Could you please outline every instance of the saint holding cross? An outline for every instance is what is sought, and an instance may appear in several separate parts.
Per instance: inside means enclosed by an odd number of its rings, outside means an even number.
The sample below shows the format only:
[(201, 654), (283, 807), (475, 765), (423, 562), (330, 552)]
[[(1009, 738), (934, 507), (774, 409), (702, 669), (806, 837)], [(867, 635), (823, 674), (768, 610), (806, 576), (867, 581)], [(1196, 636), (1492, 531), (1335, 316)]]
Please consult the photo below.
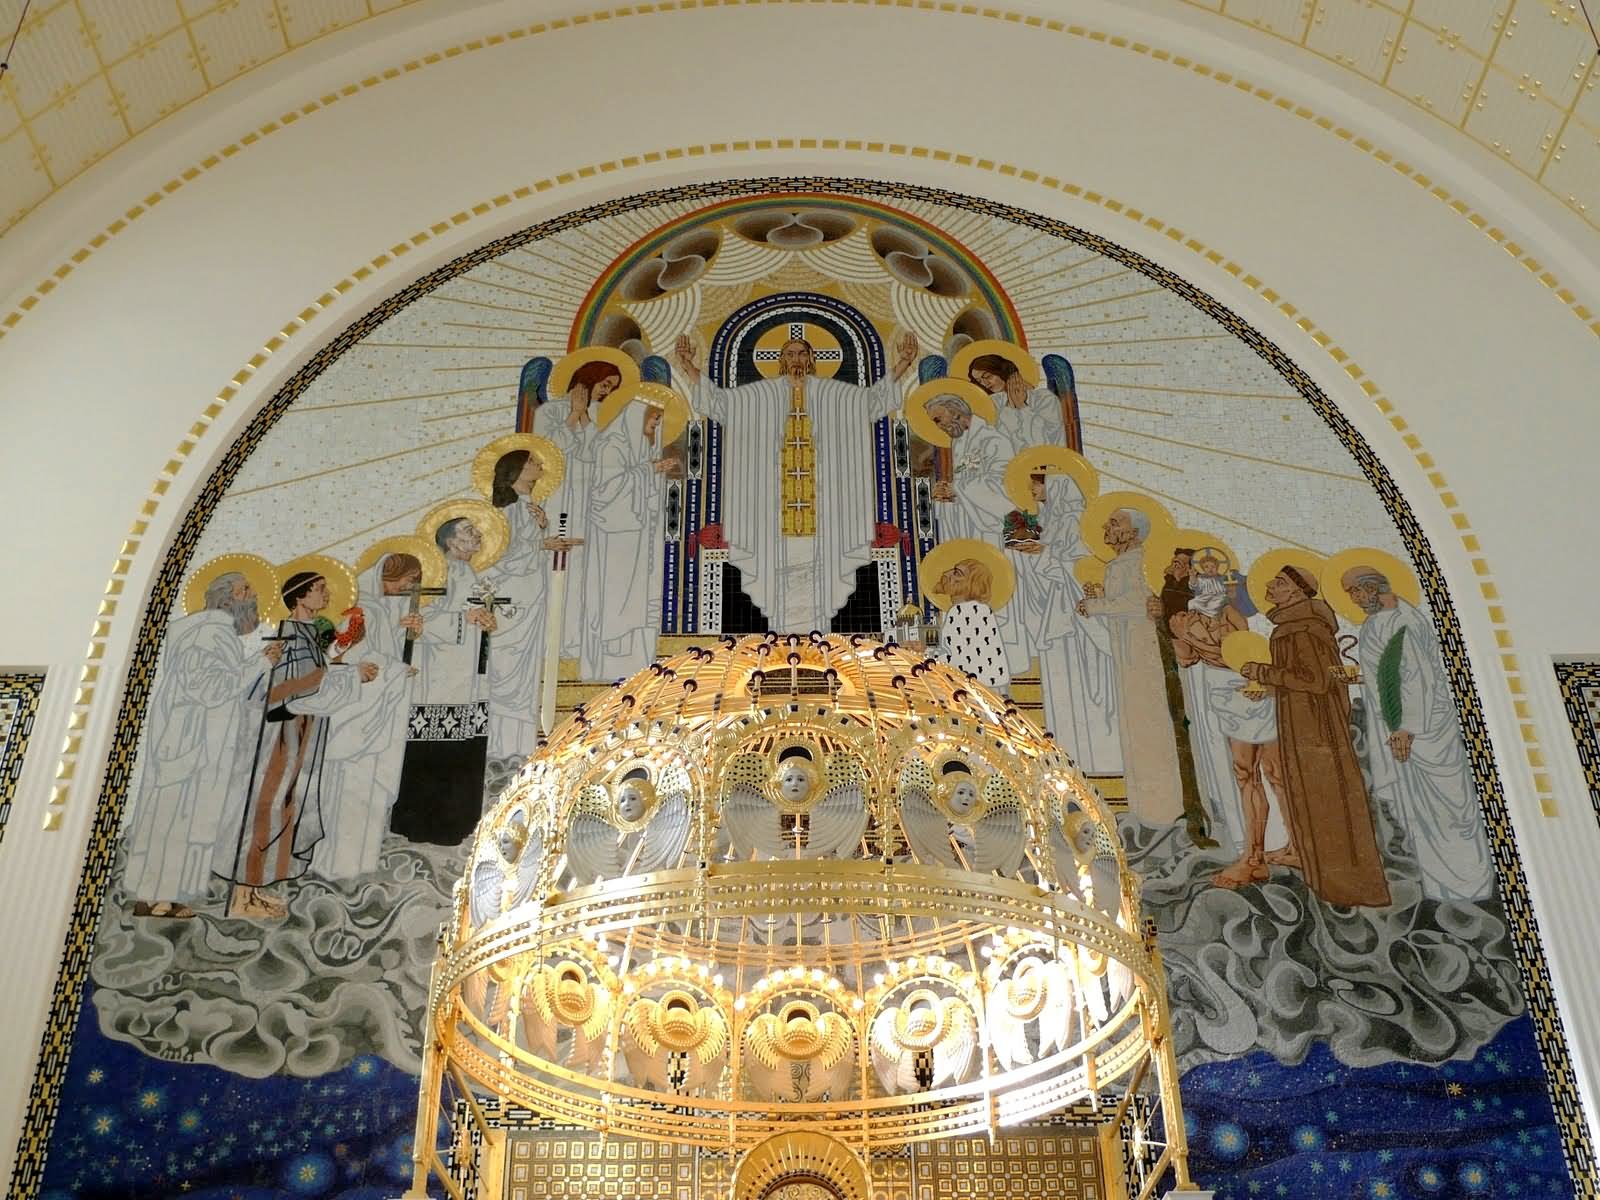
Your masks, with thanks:
[(703, 377), (688, 336), (678, 338), (674, 358), (692, 386), (698, 412), (723, 424), (728, 452), (724, 480), (724, 533), (747, 594), (777, 631), (825, 630), (855, 589), (857, 568), (867, 563), (875, 528), (872, 424), (895, 409), (900, 397), (899, 380), (916, 360), (917, 340), (910, 332), (898, 339), (892, 373), (865, 388), (816, 376), (817, 356), (802, 324), (790, 325), (788, 340), (777, 353), (777, 376), (725, 389)]

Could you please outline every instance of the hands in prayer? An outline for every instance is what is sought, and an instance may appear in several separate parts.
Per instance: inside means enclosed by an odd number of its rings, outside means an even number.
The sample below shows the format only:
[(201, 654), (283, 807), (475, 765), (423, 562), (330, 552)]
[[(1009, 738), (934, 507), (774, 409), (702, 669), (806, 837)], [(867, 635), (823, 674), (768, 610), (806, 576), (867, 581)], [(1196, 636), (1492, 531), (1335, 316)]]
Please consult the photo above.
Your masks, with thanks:
[(956, 500), (956, 493), (952, 482), (941, 480), (933, 484), (930, 494), (932, 500), (942, 502), (952, 502)]
[(1415, 735), (1404, 729), (1393, 731), (1387, 740), (1395, 760), (1401, 764), (1409, 760)]

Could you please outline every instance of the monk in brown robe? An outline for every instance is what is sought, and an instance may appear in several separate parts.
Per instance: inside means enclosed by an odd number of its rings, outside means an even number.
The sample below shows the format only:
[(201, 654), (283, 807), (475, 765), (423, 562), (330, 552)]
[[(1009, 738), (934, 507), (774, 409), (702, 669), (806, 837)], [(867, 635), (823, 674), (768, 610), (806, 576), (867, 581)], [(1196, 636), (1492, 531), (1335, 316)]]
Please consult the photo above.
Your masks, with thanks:
[(1350, 703), (1346, 684), (1334, 681), (1329, 668), (1339, 664), (1336, 617), (1326, 602), (1316, 598), (1316, 579), (1288, 565), (1266, 585), (1268, 599), (1275, 606), (1265, 615), (1276, 626), (1270, 640), (1272, 663), (1245, 663), (1241, 675), (1275, 689), (1283, 784), (1282, 802), (1291, 837), (1290, 853), (1277, 860), (1302, 872), (1311, 890), (1332, 905), (1380, 907), (1391, 903), (1377, 842), (1371, 807), (1349, 733)]

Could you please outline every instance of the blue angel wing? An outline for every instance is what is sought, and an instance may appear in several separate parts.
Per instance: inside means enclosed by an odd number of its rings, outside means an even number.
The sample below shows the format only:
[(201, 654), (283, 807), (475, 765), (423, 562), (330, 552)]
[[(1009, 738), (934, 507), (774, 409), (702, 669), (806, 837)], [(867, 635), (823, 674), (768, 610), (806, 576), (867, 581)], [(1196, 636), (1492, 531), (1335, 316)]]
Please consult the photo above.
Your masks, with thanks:
[(918, 383), (924, 383), (948, 377), (948, 360), (941, 355), (931, 354), (921, 358), (918, 364)]
[(652, 354), (645, 357), (640, 366), (640, 377), (645, 382), (656, 383), (670, 386), (672, 381), (672, 373), (670, 363), (664, 357)]
[(1063, 425), (1068, 447), (1081, 454), (1083, 448), (1078, 399), (1076, 392), (1074, 370), (1069, 360), (1060, 354), (1048, 353), (1042, 357), (1042, 366), (1046, 384), (1051, 392), (1061, 401), (1063, 416)]
[(1076, 402), (1075, 373), (1069, 360), (1062, 355), (1051, 353), (1043, 356), (1042, 366), (1047, 385), (1052, 393), (1058, 397)]
[(532, 429), (532, 414), (547, 401), (547, 384), (553, 369), (553, 363), (550, 358), (541, 356), (530, 359), (524, 365), (520, 374), (518, 392), (518, 407), (519, 429)]

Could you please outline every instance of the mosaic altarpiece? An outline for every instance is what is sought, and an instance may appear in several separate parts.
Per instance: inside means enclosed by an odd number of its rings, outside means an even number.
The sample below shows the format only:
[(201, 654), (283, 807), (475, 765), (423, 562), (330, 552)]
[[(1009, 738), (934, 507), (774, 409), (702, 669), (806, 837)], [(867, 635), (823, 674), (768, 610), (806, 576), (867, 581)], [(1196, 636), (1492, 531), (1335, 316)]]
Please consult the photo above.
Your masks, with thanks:
[[(1428, 544), (1384, 468), (1311, 379), (1263, 335), (1176, 275), (1098, 235), (1000, 205), (921, 188), (863, 181), (778, 180), (697, 186), (621, 199), (502, 238), (424, 276), (342, 332), (264, 406), (194, 502), (150, 596), (19, 1163), (22, 1196), (381, 1196), (408, 1178), (419, 1030), (434, 939), (474, 823), (546, 729), (614, 680), (718, 633), (808, 629), (911, 639), (1005, 693), (1057, 740), (1112, 804), (1167, 966), (1195, 1175), (1222, 1196), (1570, 1196), (1594, 1174), (1573, 1082), (1459, 629)], [(966, 1143), (921, 1148), (885, 1195), (923, 1196), (921, 1171), (970, 1181), (1048, 1131), (1021, 1128), (960, 1162)], [(603, 1171), (538, 1194), (640, 1196)], [(612, 1140), (595, 1159), (621, 1166), (670, 1154)]]

